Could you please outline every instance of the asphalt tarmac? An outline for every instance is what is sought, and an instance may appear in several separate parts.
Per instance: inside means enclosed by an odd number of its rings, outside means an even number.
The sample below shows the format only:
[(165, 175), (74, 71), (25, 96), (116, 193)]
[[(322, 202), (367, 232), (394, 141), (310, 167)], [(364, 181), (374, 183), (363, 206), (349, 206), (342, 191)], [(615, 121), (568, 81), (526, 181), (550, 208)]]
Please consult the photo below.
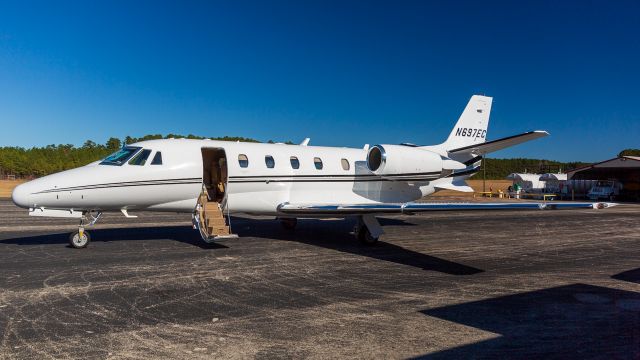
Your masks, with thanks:
[(191, 228), (189, 215), (140, 213), (138, 219), (126, 219), (120, 214), (108, 214), (91, 232), (93, 240), (87, 249), (77, 250), (67, 246), (68, 232), (75, 228), (75, 222), (62, 219), (33, 219), (7, 201), (0, 201), (0, 358), (145, 358), (426, 358), (603, 358), (634, 359), (640, 356), (640, 205), (626, 205), (604, 210), (438, 213), (425, 215), (380, 217), (386, 233), (380, 244), (372, 247), (360, 246), (349, 233), (355, 221), (301, 220), (294, 231), (284, 230), (276, 220), (232, 218), (232, 228), (241, 238), (211, 246), (203, 243)]

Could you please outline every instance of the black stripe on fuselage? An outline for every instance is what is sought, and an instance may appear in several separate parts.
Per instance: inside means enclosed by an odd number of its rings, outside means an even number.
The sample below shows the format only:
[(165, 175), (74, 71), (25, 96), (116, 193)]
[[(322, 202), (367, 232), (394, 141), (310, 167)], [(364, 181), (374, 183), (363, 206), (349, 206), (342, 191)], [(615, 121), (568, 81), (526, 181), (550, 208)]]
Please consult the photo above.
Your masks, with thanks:
[(403, 181), (426, 182), (438, 179), (436, 178), (422, 178), (418, 179), (358, 179), (352, 180), (348, 179), (332, 180), (303, 180), (299, 179), (293, 180), (280, 179), (270, 180), (257, 180), (235, 181), (230, 180), (229, 183), (239, 184), (240, 183), (263, 183), (268, 182), (291, 183), (306, 183), (304, 182), (312, 183), (349, 182), (374, 182)]
[(365, 182), (388, 181), (428, 181), (440, 178), (441, 172), (430, 172), (428, 173), (410, 173), (390, 175), (380, 175), (370, 174), (356, 175), (352, 174), (338, 175), (274, 175), (230, 176), (229, 183), (245, 183), (270, 182)]
[[(438, 179), (440, 172), (429, 172), (427, 173), (410, 173), (381, 176), (373, 174), (348, 174), (326, 175), (266, 175), (244, 176), (229, 176), (229, 183), (240, 183), (277, 182), (362, 182), (385, 181), (428, 181)], [(72, 187), (48, 189), (36, 193), (36, 194), (57, 192), (111, 188), (122, 187), (147, 186), (190, 184), (202, 183), (202, 178), (185, 178), (181, 179), (165, 179), (147, 180), (81, 185)]]
[(229, 179), (239, 179), (262, 178), (268, 177), (271, 178), (305, 178), (309, 177), (311, 178), (334, 177), (379, 177), (383, 176), (387, 177), (398, 176), (409, 176), (434, 175), (438, 175), (442, 172), (423, 172), (419, 173), (406, 173), (387, 175), (365, 174), (316, 174), (306, 175), (302, 174), (276, 175), (261, 175), (239, 176), (230, 176)]
[(35, 194), (57, 192), (81, 190), (115, 187), (154, 185), (164, 185), (187, 184), (193, 184), (202, 182), (201, 178), (185, 178), (183, 179), (169, 179), (147, 180), (124, 182), (120, 182), (96, 184), (92, 184), (70, 187), (49, 189), (38, 192)]

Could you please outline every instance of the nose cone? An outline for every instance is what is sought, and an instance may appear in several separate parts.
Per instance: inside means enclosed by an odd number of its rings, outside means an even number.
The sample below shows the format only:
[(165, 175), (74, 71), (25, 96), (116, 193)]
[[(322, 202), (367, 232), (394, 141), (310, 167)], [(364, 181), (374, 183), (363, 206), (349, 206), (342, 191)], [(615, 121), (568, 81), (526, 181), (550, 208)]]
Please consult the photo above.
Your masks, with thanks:
[(12, 195), (12, 199), (15, 205), (24, 208), (28, 208), (32, 205), (31, 202), (31, 186), (28, 182), (23, 184), (19, 185), (13, 190)]

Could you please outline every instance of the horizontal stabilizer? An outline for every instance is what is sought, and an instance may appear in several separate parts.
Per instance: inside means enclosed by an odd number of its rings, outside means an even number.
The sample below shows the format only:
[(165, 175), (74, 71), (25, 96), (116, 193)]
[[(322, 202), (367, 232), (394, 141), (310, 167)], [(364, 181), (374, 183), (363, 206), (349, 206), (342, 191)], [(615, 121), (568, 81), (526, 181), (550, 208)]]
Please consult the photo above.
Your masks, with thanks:
[(550, 134), (545, 131), (531, 131), (529, 132), (483, 143), (458, 148), (450, 150), (448, 150), (449, 154), (459, 154), (466, 153), (478, 156), (504, 149), (525, 142), (547, 136)]

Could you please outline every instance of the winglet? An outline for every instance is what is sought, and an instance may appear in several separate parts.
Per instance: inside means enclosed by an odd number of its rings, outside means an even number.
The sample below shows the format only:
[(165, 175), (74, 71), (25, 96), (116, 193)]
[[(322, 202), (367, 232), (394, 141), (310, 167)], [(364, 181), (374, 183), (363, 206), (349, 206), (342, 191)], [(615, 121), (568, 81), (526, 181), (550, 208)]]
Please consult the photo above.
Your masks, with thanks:
[(616, 206), (620, 204), (616, 203), (611, 203), (605, 202), (603, 203), (594, 203), (593, 206), (594, 209), (603, 209)]
[(306, 137), (308, 138), (306, 138), (298, 145), (303, 146), (307, 146), (309, 144), (310, 138)]

